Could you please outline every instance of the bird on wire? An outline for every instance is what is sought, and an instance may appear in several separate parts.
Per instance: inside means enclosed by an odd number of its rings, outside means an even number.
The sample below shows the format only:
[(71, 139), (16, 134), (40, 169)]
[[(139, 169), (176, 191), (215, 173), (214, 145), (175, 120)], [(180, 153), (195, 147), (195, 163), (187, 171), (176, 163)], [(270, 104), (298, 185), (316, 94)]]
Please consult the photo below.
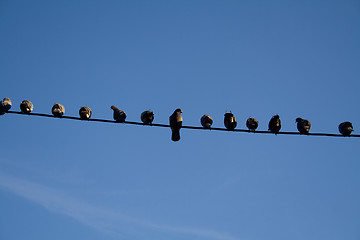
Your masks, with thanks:
[(225, 127), (229, 130), (234, 130), (236, 128), (237, 124), (237, 122), (235, 117), (231, 112), (229, 113), (225, 113), (224, 116), (224, 123)]
[(0, 115), (4, 115), (5, 113), (11, 109), (12, 103), (10, 99), (11, 98), (4, 98), (4, 99), (0, 101)]
[(56, 117), (62, 117), (64, 115), (65, 111), (65, 107), (62, 105), (58, 103), (57, 103), (53, 105), (52, 110), (52, 114)]
[(124, 123), (126, 118), (126, 113), (123, 111), (118, 109), (116, 106), (112, 105), (111, 108), (113, 111), (113, 119), (117, 122)]
[(278, 114), (274, 115), (270, 120), (268, 126), (268, 130), (273, 133), (275, 133), (275, 135), (277, 135), (281, 128), (281, 121)]
[(200, 120), (201, 124), (204, 128), (211, 128), (211, 126), (213, 122), (213, 121), (212, 117), (206, 114), (202, 116)]
[[(280, 116), (276, 114), (270, 120), (268, 126), (268, 130), (276, 135), (279, 134), (296, 135), (300, 134), (316, 136), (325, 136), (336, 137), (341, 136), (356, 137), (360, 137), (360, 135), (351, 133), (354, 131), (352, 123), (347, 121), (339, 124), (338, 127), (340, 134), (326, 133), (310, 133), (311, 125), (310, 121), (299, 117), (296, 120), (298, 133), (294, 132), (280, 132), (281, 126)], [(10, 98), (5, 98), (0, 101), (0, 115), (4, 115), (5, 113), (26, 114), (47, 117), (61, 118), (65, 112), (65, 107), (58, 103), (54, 104), (52, 108), (52, 115), (39, 113), (32, 113), (34, 105), (29, 100), (23, 100), (20, 104), (20, 108), (21, 112), (14, 111), (10, 111), (12, 104)], [(113, 111), (113, 117), (116, 122), (118, 122), (139, 125), (148, 125), (162, 127), (169, 127), (169, 125), (161, 124), (152, 124), (154, 118), (154, 114), (152, 111), (148, 110), (141, 113), (141, 119), (142, 123), (138, 122), (125, 122), (126, 116), (124, 111), (120, 110), (114, 105), (110, 107)], [(224, 131), (237, 131), (244, 132), (255, 131), (258, 127), (258, 121), (254, 118), (248, 118), (245, 125), (248, 127), (249, 131), (241, 129), (239, 130), (234, 130), (237, 126), (237, 122), (235, 117), (231, 111), (228, 114), (227, 110), (224, 115), (224, 124), (226, 129), (222, 128), (213, 128), (213, 130)], [(172, 132), (171, 139), (176, 142), (180, 140), (180, 129), (183, 127), (189, 129), (201, 129), (200, 127), (190, 126), (182, 126), (183, 119), (182, 116), (182, 109), (177, 108), (169, 118), (170, 126)], [(80, 118), (65, 116), (63, 118), (79, 120), (86, 120), (100, 122), (114, 122), (103, 119), (90, 119), (92, 112), (89, 107), (81, 107), (79, 111)], [(204, 129), (211, 129), (213, 121), (212, 117), (204, 113), (200, 120), (201, 124)], [(263, 131), (259, 131), (256, 133), (267, 133)]]
[(33, 105), (30, 101), (26, 100), (23, 100), (20, 104), (20, 106), (21, 112), (25, 113), (29, 113), (33, 111)]
[(257, 128), (258, 126), (258, 121), (254, 118), (248, 118), (246, 122), (246, 124), (247, 128), (251, 131), (254, 131), (254, 133)]
[(338, 128), (340, 133), (344, 136), (350, 136), (350, 134), (351, 134), (353, 130), (353, 126), (351, 122), (345, 121), (347, 122), (343, 122), (339, 124)]
[(83, 108), (82, 106), (79, 110), (79, 114), (81, 119), (86, 120), (90, 119), (90, 118), (92, 114), (92, 110), (88, 107), (84, 106)]
[(152, 123), (154, 119), (154, 115), (153, 111), (148, 110), (141, 113), (141, 121), (145, 124), (149, 125), (152, 124)]
[(311, 123), (308, 120), (300, 118), (297, 118), (296, 120), (297, 124), (297, 128), (301, 135), (302, 134), (306, 134), (306, 136), (309, 132), (311, 127)]
[(180, 140), (180, 130), (182, 126), (183, 119), (181, 114), (182, 112), (183, 111), (179, 108), (177, 108), (169, 118), (170, 128), (171, 126), (172, 135), (171, 137), (172, 141), (176, 141), (175, 142)]

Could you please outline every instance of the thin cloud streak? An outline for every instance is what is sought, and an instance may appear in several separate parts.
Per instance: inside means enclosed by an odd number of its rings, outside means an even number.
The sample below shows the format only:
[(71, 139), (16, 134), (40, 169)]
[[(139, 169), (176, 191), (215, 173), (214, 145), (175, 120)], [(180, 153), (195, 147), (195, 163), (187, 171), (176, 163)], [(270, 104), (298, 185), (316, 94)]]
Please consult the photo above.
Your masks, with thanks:
[(159, 224), (144, 220), (131, 217), (118, 212), (111, 211), (100, 207), (94, 206), (71, 197), (61, 192), (45, 186), (29, 181), (8, 175), (0, 171), (0, 187), (6, 189), (11, 192), (24, 198), (34, 202), (49, 210), (72, 218), (85, 225), (106, 233), (119, 235), (123, 235), (123, 233), (119, 232), (119, 225), (130, 224), (140, 227), (163, 231), (197, 236), (206, 238), (226, 240), (238, 240), (238, 239), (227, 234), (221, 233), (211, 230), (185, 227), (181, 227)]

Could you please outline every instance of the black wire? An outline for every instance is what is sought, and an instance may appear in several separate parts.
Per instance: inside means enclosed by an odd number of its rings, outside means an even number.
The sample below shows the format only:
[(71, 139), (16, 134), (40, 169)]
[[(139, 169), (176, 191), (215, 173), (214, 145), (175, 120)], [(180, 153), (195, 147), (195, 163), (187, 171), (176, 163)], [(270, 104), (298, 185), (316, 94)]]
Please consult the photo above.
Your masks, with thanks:
[[(114, 123), (120, 123), (113, 120), (97, 119), (87, 119), (85, 120), (78, 117), (64, 116), (60, 117), (56, 117), (52, 115), (48, 114), (36, 113), (25, 113), (14, 111), (7, 111), (7, 113), (25, 115), (37, 116), (53, 118), (59, 118), (76, 120), (87, 121), (99, 122)], [(229, 130), (225, 128), (207, 128), (192, 126), (183, 126), (181, 127), (186, 129), (207, 130), (223, 131), (232, 132), (245, 132), (250, 133), (271, 134), (275, 134), (268, 131), (252, 131), (244, 129), (239, 129)], [(158, 124), (154, 123), (150, 124), (146, 124), (138, 122), (129, 121), (125, 121), (125, 122), (120, 124), (125, 124), (140, 125), (145, 126), (166, 127), (170, 127), (170, 125), (164, 124)], [(341, 134), (321, 133), (309, 133), (305, 135), (311, 136), (320, 136), (341, 137), (345, 137)], [(301, 134), (298, 132), (279, 132), (276, 134), (283, 135), (303, 135), (305, 134)], [(348, 137), (360, 137), (360, 135), (353, 134)]]

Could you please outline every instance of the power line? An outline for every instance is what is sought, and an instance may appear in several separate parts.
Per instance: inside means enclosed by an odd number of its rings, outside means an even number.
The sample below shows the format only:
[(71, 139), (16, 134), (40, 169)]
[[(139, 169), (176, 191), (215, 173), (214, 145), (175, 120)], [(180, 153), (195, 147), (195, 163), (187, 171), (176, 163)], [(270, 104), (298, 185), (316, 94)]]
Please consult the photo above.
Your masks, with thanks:
[[(67, 116), (57, 117), (54, 116), (49, 114), (35, 113), (26, 113), (15, 111), (7, 111), (7, 113), (14, 114), (26, 115), (53, 118), (58, 118), (76, 120), (98, 122), (112, 123), (123, 124), (140, 125), (144, 126), (165, 127), (170, 127), (170, 125), (166, 124), (158, 124), (154, 123), (150, 124), (145, 124), (140, 122), (126, 121), (124, 123), (120, 123), (113, 120), (99, 119), (93, 119), (95, 118), (85, 120), (78, 117)], [(181, 127), (185, 129), (206, 130), (215, 131), (238, 132), (242, 132), (260, 134), (275, 134), (268, 131), (252, 131), (244, 129), (239, 129), (229, 130), (225, 128), (206, 128), (194, 126), (183, 126)], [(319, 136), (340, 137), (345, 137), (341, 134), (323, 133), (309, 133), (305, 135), (312, 136)], [(276, 134), (283, 135), (304, 135), (297, 132), (287, 132), (281, 131), (283, 132), (279, 132)], [(348, 137), (360, 137), (360, 135), (353, 134)]]

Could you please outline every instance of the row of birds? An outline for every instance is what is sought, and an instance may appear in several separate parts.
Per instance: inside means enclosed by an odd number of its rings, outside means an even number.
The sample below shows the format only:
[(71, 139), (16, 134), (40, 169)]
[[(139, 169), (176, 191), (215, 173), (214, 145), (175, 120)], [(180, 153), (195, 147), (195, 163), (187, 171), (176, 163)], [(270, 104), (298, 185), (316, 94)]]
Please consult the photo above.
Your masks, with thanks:
[[(169, 118), (170, 128), (171, 126), (172, 134), (171, 140), (175, 141), (180, 141), (180, 130), (182, 126), (183, 119), (181, 114), (183, 112), (180, 108), (175, 110)], [(311, 124), (310, 121), (300, 118), (296, 118), (297, 128), (300, 134), (308, 134), (311, 128)], [(268, 130), (274, 134), (278, 134), (281, 128), (281, 121), (278, 115), (274, 115), (270, 120), (268, 126)], [(235, 116), (231, 113), (225, 113), (224, 118), (224, 124), (227, 130), (235, 130), (237, 123)], [(113, 105), (111, 108), (113, 111), (113, 119), (117, 122), (124, 123), (127, 116), (125, 112)], [(350, 136), (353, 130), (353, 126), (351, 122), (341, 122), (338, 128), (340, 133), (345, 136)], [(151, 125), (154, 119), (154, 112), (148, 110), (141, 113), (141, 120), (144, 124)], [(4, 98), (0, 103), (0, 115), (2, 115), (9, 111), (12, 105), (10, 98)], [(62, 117), (65, 112), (65, 107), (57, 102), (52, 108), (52, 114), (56, 117)], [(92, 112), (90, 108), (85, 106), (80, 108), (79, 113), (80, 118), (84, 120), (90, 119)], [(26, 113), (33, 111), (33, 105), (29, 100), (25, 100), (20, 103), (21, 112)], [(210, 129), (213, 122), (213, 120), (211, 116), (205, 114), (201, 118), (200, 122), (203, 127)], [(254, 131), (257, 129), (259, 122), (254, 118), (249, 117), (246, 122), (246, 125), (250, 131)]]

